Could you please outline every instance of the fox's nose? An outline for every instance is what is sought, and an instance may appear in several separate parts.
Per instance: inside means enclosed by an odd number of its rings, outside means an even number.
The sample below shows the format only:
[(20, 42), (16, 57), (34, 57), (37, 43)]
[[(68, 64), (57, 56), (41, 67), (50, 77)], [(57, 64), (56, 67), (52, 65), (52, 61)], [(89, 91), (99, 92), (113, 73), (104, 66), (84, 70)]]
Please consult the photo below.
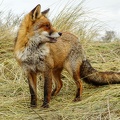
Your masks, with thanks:
[(61, 36), (63, 34), (60, 32), (57, 33)]

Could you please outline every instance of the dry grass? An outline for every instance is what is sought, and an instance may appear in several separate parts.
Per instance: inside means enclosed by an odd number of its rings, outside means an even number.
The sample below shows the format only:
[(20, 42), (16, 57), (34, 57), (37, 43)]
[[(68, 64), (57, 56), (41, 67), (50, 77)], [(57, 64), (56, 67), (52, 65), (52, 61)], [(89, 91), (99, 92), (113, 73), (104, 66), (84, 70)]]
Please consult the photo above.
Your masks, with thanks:
[[(43, 81), (38, 76), (38, 107), (34, 109), (29, 107), (30, 98), (27, 80), (24, 75), (20, 68), (17, 64), (14, 58), (13, 51), (14, 37), (9, 30), (9, 28), (7, 33), (5, 28), (4, 32), (0, 26), (0, 29), (0, 43), (0, 100), (1, 102), (0, 107), (0, 120), (53, 120), (51, 119), (58, 120), (120, 120), (120, 85), (111, 85), (96, 87), (83, 83), (84, 87), (82, 101), (76, 103), (72, 102), (74, 95), (76, 87), (72, 79), (67, 72), (63, 71), (63, 79), (64, 85), (58, 96), (52, 98), (49, 109), (44, 109), (40, 107), (42, 103), (43, 95)], [(120, 42), (105, 43), (95, 42), (88, 42), (88, 39), (84, 39), (84, 41), (82, 42), (88, 57), (91, 61), (93, 66), (98, 69), (102, 71), (108, 70), (113, 71), (120, 71)], [(66, 28), (69, 32), (77, 24), (73, 24), (70, 28)], [(86, 34), (83, 34), (84, 38), (88, 38)], [(61, 25), (64, 29), (65, 26), (62, 23)], [(81, 10), (81, 5), (80, 7), (77, 11)], [(64, 19), (69, 26), (68, 21)], [(59, 14), (58, 20), (61, 18)], [(71, 19), (71, 16), (68, 17)], [(70, 21), (73, 22), (75, 21)]]
[(8, 64), (1, 64), (0, 93), (0, 98), (1, 102), (0, 107), (0, 119), (3, 120), (12, 120), (12, 119), (16, 120), (20, 119), (21, 120), (34, 120), (32, 119), (39, 120), (49, 120), (53, 119), (58, 120), (84, 120), (88, 119), (90, 120), (94, 120), (98, 119), (107, 120), (110, 118), (112, 120), (116, 120), (120, 119), (120, 93), (119, 88), (120, 90), (120, 85), (112, 85), (104, 86), (96, 88), (96, 87), (85, 84), (84, 85), (83, 100), (80, 102), (76, 103), (72, 102), (73, 99), (75, 95), (74, 95), (76, 87), (72, 79), (69, 75), (68, 73), (64, 72), (63, 75), (65, 77), (63, 81), (64, 82), (64, 86), (61, 91), (59, 95), (53, 98), (52, 98), (49, 109), (44, 109), (40, 107), (42, 103), (43, 95), (43, 81), (38, 80), (38, 107), (35, 109), (29, 108), (29, 104), (30, 100), (29, 91), (27, 81), (23, 74), (21, 70), (17, 65), (14, 59), (13, 58), (5, 61), (3, 62)]

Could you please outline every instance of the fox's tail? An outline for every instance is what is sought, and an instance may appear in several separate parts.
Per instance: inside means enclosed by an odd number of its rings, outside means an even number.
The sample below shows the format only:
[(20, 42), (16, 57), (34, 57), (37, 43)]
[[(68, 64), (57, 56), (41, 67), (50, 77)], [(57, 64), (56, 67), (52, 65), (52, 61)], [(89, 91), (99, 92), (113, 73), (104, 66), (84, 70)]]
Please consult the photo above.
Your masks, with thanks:
[(81, 66), (80, 67), (80, 75), (84, 82), (85, 81), (87, 83), (92, 84), (97, 86), (111, 84), (120, 84), (120, 72), (100, 72), (93, 68), (89, 62), (90, 61), (86, 60), (84, 61), (83, 61)]

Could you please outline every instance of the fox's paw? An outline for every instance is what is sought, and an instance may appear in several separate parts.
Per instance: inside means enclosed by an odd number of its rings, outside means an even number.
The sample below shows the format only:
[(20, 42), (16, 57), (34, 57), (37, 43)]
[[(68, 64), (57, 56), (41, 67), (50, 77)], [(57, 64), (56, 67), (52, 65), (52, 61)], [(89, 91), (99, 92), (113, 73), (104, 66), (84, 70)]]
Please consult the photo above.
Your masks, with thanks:
[(72, 101), (76, 102), (81, 101), (81, 98), (79, 97), (76, 98)]
[(44, 104), (43, 102), (43, 105), (41, 107), (45, 108), (49, 108), (49, 104)]
[(32, 108), (36, 108), (38, 106), (36, 105), (31, 104), (30, 107)]
[(35, 102), (31, 102), (30, 107), (35, 108), (37, 107), (37, 103), (34, 101)]
[(37, 107), (37, 103), (36, 99), (31, 99), (30, 107), (35, 108)]

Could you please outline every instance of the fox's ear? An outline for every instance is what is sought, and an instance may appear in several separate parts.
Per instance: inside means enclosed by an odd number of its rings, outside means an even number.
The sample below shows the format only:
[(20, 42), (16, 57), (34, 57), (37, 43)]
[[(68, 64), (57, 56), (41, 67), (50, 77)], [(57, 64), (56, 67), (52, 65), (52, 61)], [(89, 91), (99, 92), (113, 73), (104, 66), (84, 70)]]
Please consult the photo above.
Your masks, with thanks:
[(47, 9), (41, 12), (41, 14), (47, 16), (48, 12), (49, 12), (50, 8)]
[(32, 19), (33, 21), (40, 17), (41, 13), (41, 5), (39, 4), (31, 11)]

